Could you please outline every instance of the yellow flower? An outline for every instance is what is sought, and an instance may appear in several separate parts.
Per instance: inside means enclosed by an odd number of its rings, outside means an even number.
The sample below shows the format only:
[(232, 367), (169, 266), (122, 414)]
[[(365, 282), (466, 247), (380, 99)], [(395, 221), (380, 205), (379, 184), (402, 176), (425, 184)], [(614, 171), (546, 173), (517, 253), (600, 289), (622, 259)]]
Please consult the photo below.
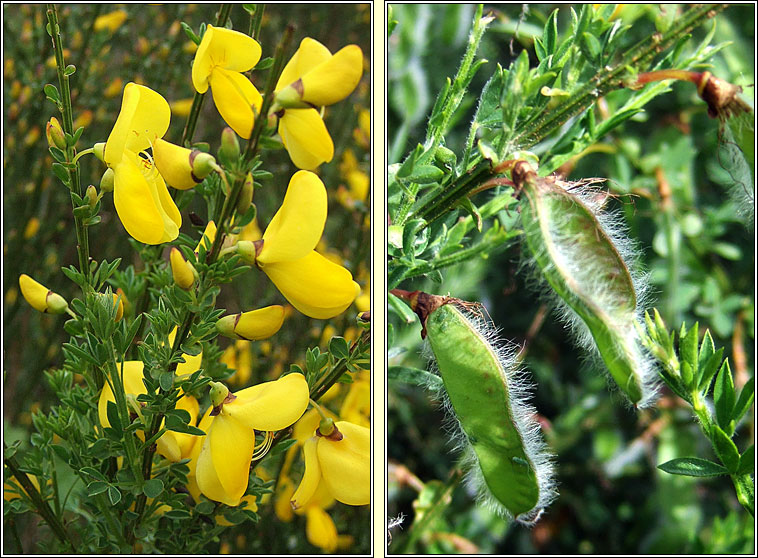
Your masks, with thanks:
[[(197, 436), (167, 430), (157, 441), (157, 451), (171, 461), (175, 462), (189, 455)], [(147, 392), (143, 380), (143, 372), (144, 364), (140, 361), (124, 361), (123, 366), (123, 382), (125, 394), (136, 396)], [(101, 425), (105, 427), (110, 426), (107, 414), (108, 401), (115, 402), (115, 397), (109, 384), (106, 382), (100, 395), (98, 406), (98, 413)], [(185, 394), (177, 401), (176, 409), (183, 409), (190, 413), (191, 419), (190, 424), (195, 423), (199, 410), (198, 402), (193, 396)], [(144, 440), (144, 435), (143, 431), (138, 431), (137, 436)], [(121, 369), (119, 364), (117, 373), (121, 374)]]
[(209, 86), (212, 90), (214, 102), (221, 116), (232, 129), (245, 139), (249, 139), (252, 132), (255, 115), (260, 112), (262, 97), (253, 84), (241, 73), (252, 69), (261, 57), (261, 47), (254, 39), (240, 32), (208, 25), (195, 55), (192, 70), (192, 79), (195, 89), (200, 93), (205, 93)]
[(304, 38), (296, 52), (285, 67), (276, 85), (276, 100), (275, 109), (281, 108), (278, 130), (283, 143), (295, 165), (300, 169), (313, 170), (321, 164), (332, 160), (334, 150), (332, 141), (319, 112), (313, 106), (330, 105), (348, 96), (359, 82), (362, 72), (362, 53), (358, 45), (349, 45), (332, 55), (326, 47), (314, 39)]
[(66, 312), (68, 308), (67, 302), (60, 296), (39, 283), (26, 274), (22, 274), (19, 278), (19, 285), (22, 294), (25, 299), (32, 307), (41, 312), (52, 314), (60, 314)]
[(125, 87), (120, 113), (104, 148), (103, 160), (114, 172), (114, 203), (119, 217), (128, 233), (137, 240), (146, 244), (159, 244), (177, 238), (182, 217), (168, 192), (165, 182), (149, 159), (142, 157), (140, 153), (155, 144), (155, 140), (163, 136), (168, 128), (170, 120), (170, 107), (163, 97), (149, 88), (129, 82)]
[(294, 373), (271, 382), (266, 382), (240, 391), (233, 395), (229, 394), (213, 411), (208, 413), (199, 426), (207, 435), (194, 447), (189, 475), (194, 477), (197, 487), (207, 498), (233, 506), (239, 504), (248, 486), (249, 470), (255, 450), (255, 431), (272, 432), (286, 428), (298, 420), (307, 407), (309, 396), (308, 385), (303, 375)]
[(117, 10), (100, 16), (94, 21), (94, 31), (106, 30), (106, 29), (112, 33), (116, 31), (124, 22), (128, 16), (124, 10)]
[(193, 266), (189, 263), (186, 260), (178, 248), (172, 247), (170, 254), (170, 264), (174, 281), (179, 287), (186, 290), (191, 288), (195, 281), (195, 273)]
[(255, 256), (256, 265), (265, 272), (288, 301), (300, 312), (313, 318), (324, 319), (333, 317), (344, 311), (353, 301), (361, 289), (347, 269), (330, 261), (314, 250), (322, 234), (327, 214), (327, 195), (323, 182), (310, 171), (299, 171), (293, 175), (281, 206), (267, 227)]
[(330, 436), (322, 436), (319, 431), (305, 443), (303, 449), (305, 460), (305, 472), (302, 480), (291, 501), (293, 508), (297, 509), (306, 505), (316, 492), (321, 482), (325, 484), (330, 495), (340, 502), (351, 505), (364, 505), (370, 503), (370, 429), (344, 421), (335, 423), (335, 430)]
[(284, 319), (284, 309), (280, 304), (223, 317), (216, 323), (216, 327), (220, 334), (233, 338), (252, 341), (265, 339), (275, 334), (282, 326)]

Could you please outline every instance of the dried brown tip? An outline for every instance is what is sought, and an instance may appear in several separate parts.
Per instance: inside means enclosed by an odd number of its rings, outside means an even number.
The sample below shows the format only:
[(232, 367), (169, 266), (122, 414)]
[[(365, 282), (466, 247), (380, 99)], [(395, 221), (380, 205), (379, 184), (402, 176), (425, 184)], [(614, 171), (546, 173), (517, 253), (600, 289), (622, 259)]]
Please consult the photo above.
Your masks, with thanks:
[(444, 305), (452, 302), (456, 302), (459, 300), (452, 297), (446, 296), (433, 295), (418, 291), (411, 292), (400, 289), (392, 289), (390, 293), (409, 302), (410, 307), (419, 317), (422, 326), (422, 330), (421, 334), (422, 338), (426, 338), (426, 321), (429, 315), (434, 311)]
[(751, 111), (751, 108), (737, 95), (742, 91), (741, 87), (730, 83), (714, 76), (709, 72), (704, 72), (701, 77), (697, 86), (700, 97), (707, 103), (709, 116), (713, 118), (728, 118), (735, 115)]
[(512, 179), (518, 188), (522, 188), (526, 182), (535, 180), (536, 174), (527, 161), (523, 160), (518, 160), (515, 164), (512, 171)]

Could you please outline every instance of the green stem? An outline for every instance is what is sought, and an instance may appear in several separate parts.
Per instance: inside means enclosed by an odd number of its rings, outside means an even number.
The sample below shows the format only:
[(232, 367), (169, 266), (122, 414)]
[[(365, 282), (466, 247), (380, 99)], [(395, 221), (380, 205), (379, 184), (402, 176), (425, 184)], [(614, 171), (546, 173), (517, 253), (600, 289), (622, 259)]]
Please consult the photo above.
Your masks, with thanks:
[[(47, 503), (42, 498), (40, 494), (31, 481), (26, 473), (21, 470), (14, 456), (9, 457), (4, 457), (4, 462), (13, 476), (23, 488), (34, 506), (37, 512), (48, 524), (58, 539), (72, 550), (76, 549), (59, 519), (53, 512)], [(4, 450), (7, 450), (7, 446), (4, 441)]]
[[(59, 24), (55, 4), (49, 4), (47, 10), (49, 33), (52, 39), (55, 56), (58, 80), (61, 98), (62, 127), (66, 133), (73, 135), (73, 120), (69, 77), (65, 72), (65, 64)], [(74, 214), (75, 227), (77, 238), (77, 248), (80, 270), (89, 285), (90, 278), (88, 234), (82, 220)], [(81, 197), (83, 196), (80, 180), (78, 164), (75, 159), (76, 151), (73, 146), (67, 146), (65, 151), (70, 181), (72, 207), (76, 209), (76, 203), (73, 196), (74, 193)]]
[(248, 31), (248, 35), (253, 38), (257, 40), (260, 35), (260, 31), (262, 23), (263, 15), (265, 8), (265, 4), (256, 4), (254, 13), (250, 16), (250, 22)]

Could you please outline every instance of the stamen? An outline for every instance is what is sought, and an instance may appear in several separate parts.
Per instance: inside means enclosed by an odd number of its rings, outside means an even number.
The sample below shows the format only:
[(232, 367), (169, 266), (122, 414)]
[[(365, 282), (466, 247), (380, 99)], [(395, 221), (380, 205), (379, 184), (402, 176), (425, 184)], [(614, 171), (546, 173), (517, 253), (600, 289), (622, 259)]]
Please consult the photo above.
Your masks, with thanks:
[(274, 437), (274, 433), (269, 431), (264, 432), (264, 437), (260, 444), (256, 445), (254, 448), (252, 459), (256, 460), (261, 458), (266, 455), (272, 446), (273, 441)]

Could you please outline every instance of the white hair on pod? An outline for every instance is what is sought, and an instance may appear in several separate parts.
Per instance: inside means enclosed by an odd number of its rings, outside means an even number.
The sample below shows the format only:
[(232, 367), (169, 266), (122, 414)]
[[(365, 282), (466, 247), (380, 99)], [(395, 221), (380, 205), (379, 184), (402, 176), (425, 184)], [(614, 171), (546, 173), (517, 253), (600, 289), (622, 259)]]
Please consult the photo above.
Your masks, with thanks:
[[(566, 182), (555, 179), (555, 185), (574, 197), (591, 212), (599, 226), (611, 242), (629, 272), (635, 292), (636, 306), (632, 313), (620, 302), (605, 278), (608, 270), (591, 254), (581, 253), (582, 247), (573, 234), (564, 233), (572, 230), (568, 222), (573, 216), (550, 212), (550, 231), (554, 247), (559, 248), (549, 255), (550, 267), (562, 266), (560, 272), (567, 276), (581, 279), (583, 291), (591, 295), (593, 304), (603, 312), (603, 322), (616, 332), (628, 359), (635, 363), (634, 372), (642, 393), (642, 399), (635, 405), (639, 408), (651, 406), (657, 398), (658, 378), (654, 360), (642, 344), (635, 323), (644, 324), (644, 311), (649, 299), (649, 275), (641, 271), (640, 253), (630, 236), (618, 210), (606, 211), (603, 206), (610, 195), (599, 188), (588, 186), (597, 183), (600, 179), (590, 179), (579, 182)], [(540, 269), (536, 256), (529, 251), (522, 250), (522, 267), (533, 271), (528, 276), (544, 298), (551, 302), (558, 316), (569, 328), (577, 344), (587, 351), (592, 361), (605, 370), (606, 365), (599, 362), (600, 352), (590, 330), (580, 315), (558, 294), (550, 287), (544, 276), (551, 269)], [(525, 234), (540, 234), (540, 231), (525, 226)], [(617, 387), (608, 374), (609, 386)], [(542, 251), (546, 251), (544, 243), (539, 242)]]
[[(486, 482), (476, 453), (457, 417), (442, 383), (429, 386), (434, 395), (441, 403), (445, 411), (444, 429), (450, 436), (451, 451), (461, 451), (460, 464), (465, 473), (466, 485), (475, 492), (478, 503), (485, 506), (501, 516), (531, 527), (537, 522), (546, 507), (554, 501), (558, 494), (554, 476), (554, 459), (542, 437), (540, 425), (535, 419), (536, 410), (527, 400), (531, 396), (534, 386), (527, 371), (519, 365), (519, 346), (501, 337), (499, 329), (481, 315), (457, 303), (457, 308), (495, 356), (508, 391), (511, 420), (522, 442), (524, 451), (536, 476), (539, 494), (538, 501), (532, 509), (515, 517), (491, 494)], [(429, 370), (435, 374), (440, 374), (428, 341), (424, 343), (422, 355), (429, 360)]]

